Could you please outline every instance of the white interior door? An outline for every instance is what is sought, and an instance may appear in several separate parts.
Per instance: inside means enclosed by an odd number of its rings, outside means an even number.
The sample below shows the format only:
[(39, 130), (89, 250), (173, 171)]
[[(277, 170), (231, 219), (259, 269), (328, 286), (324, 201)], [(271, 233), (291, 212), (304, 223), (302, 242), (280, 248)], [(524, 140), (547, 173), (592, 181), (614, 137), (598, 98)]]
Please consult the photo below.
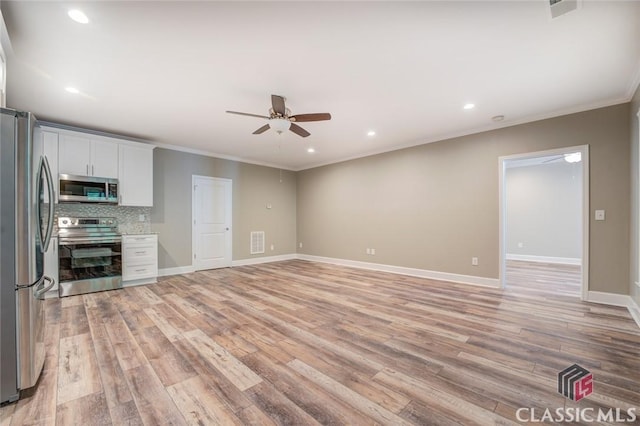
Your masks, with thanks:
[(193, 249), (193, 263), (195, 270), (213, 269), (231, 266), (232, 258), (232, 236), (231, 232), (232, 218), (232, 181), (228, 179), (214, 178), (194, 175), (192, 179), (193, 183), (192, 191), (193, 209), (192, 235)]

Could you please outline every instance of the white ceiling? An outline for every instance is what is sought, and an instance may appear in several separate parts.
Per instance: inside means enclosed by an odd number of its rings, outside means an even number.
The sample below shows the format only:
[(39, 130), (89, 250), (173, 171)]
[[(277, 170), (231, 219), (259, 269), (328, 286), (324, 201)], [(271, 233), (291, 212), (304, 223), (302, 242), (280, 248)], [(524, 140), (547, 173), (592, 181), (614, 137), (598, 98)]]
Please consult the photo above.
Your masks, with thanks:
[[(39, 118), (136, 137), (238, 159), (295, 170), (513, 124), (628, 101), (636, 88), (640, 69), (640, 1), (584, 1), (580, 9), (552, 20), (547, 1), (449, 2), (151, 2), (110, 1), (100, 2), (2, 2), (2, 10), (14, 51), (8, 57), (7, 105), (11, 107), (35, 112)], [(231, 110), (267, 115), (272, 93), (285, 96), (292, 113), (331, 112), (332, 121), (300, 124), (312, 134), (304, 139), (292, 133), (251, 135), (265, 123), (262, 119), (225, 114)], [(79, 6), (92, 21), (84, 26), (68, 19), (67, 10)], [(82, 91), (76, 96), (63, 90), (69, 85)], [(467, 101), (477, 104), (473, 111), (461, 108)], [(504, 114), (504, 122), (492, 123), (491, 117)], [(378, 133), (373, 138), (366, 135), (371, 128)], [(307, 154), (307, 147), (315, 147), (316, 154)]]

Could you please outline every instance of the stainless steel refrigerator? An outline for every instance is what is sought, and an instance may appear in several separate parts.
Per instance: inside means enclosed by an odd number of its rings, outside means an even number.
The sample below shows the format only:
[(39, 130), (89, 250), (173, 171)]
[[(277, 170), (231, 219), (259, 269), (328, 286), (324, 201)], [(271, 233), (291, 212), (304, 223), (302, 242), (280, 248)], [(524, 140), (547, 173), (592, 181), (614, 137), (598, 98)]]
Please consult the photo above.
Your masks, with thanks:
[(43, 142), (39, 134), (35, 117), (29, 113), (0, 108), (0, 403), (19, 399), (20, 391), (35, 386), (43, 368), (45, 353), (44, 341), (45, 325), (44, 293), (53, 286), (53, 280), (44, 275), (44, 256), (51, 238), (54, 222), (53, 204), (49, 205), (49, 200), (53, 200), (53, 182), (48, 162), (43, 150)]

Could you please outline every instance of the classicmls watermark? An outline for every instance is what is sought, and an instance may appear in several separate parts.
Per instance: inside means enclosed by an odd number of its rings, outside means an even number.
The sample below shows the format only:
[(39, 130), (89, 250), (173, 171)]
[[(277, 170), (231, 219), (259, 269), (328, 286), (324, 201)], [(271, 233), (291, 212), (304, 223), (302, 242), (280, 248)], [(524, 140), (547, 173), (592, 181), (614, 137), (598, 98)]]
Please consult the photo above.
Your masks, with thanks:
[[(572, 422), (591, 423), (595, 422), (622, 423), (633, 423), (639, 418), (637, 408), (633, 407), (628, 409), (614, 408), (568, 407), (550, 408), (545, 409), (522, 407), (516, 411), (517, 421), (534, 423), (539, 422)], [(592, 373), (577, 364), (573, 364), (557, 374), (557, 392), (569, 399), (576, 402), (592, 394), (594, 390)]]
[(589, 371), (574, 363), (573, 365), (561, 371), (558, 375), (558, 392), (568, 398), (574, 401), (578, 401), (585, 397), (590, 395), (593, 391), (593, 376)]

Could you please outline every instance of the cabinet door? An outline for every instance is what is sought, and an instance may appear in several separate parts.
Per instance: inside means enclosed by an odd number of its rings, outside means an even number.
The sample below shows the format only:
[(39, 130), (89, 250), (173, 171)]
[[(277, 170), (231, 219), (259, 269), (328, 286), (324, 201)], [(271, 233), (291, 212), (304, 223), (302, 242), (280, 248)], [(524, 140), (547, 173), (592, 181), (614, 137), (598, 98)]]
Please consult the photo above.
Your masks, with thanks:
[[(48, 160), (52, 175), (55, 192), (54, 203), (58, 203), (59, 184), (58, 169), (58, 133), (43, 130), (42, 133), (44, 149), (44, 153)], [(48, 202), (48, 193), (45, 191), (45, 202)]]
[(118, 177), (119, 181), (119, 189), (121, 197), (120, 205), (131, 206), (153, 206), (153, 149), (124, 145), (122, 143), (119, 147), (119, 164), (120, 172)]
[(91, 176), (90, 164), (91, 140), (86, 137), (82, 137), (60, 134), (59, 139), (59, 174), (65, 174), (87, 176)]
[(91, 145), (91, 163), (90, 168), (91, 176), (107, 178), (118, 178), (118, 144), (113, 142), (100, 141), (94, 140)]

